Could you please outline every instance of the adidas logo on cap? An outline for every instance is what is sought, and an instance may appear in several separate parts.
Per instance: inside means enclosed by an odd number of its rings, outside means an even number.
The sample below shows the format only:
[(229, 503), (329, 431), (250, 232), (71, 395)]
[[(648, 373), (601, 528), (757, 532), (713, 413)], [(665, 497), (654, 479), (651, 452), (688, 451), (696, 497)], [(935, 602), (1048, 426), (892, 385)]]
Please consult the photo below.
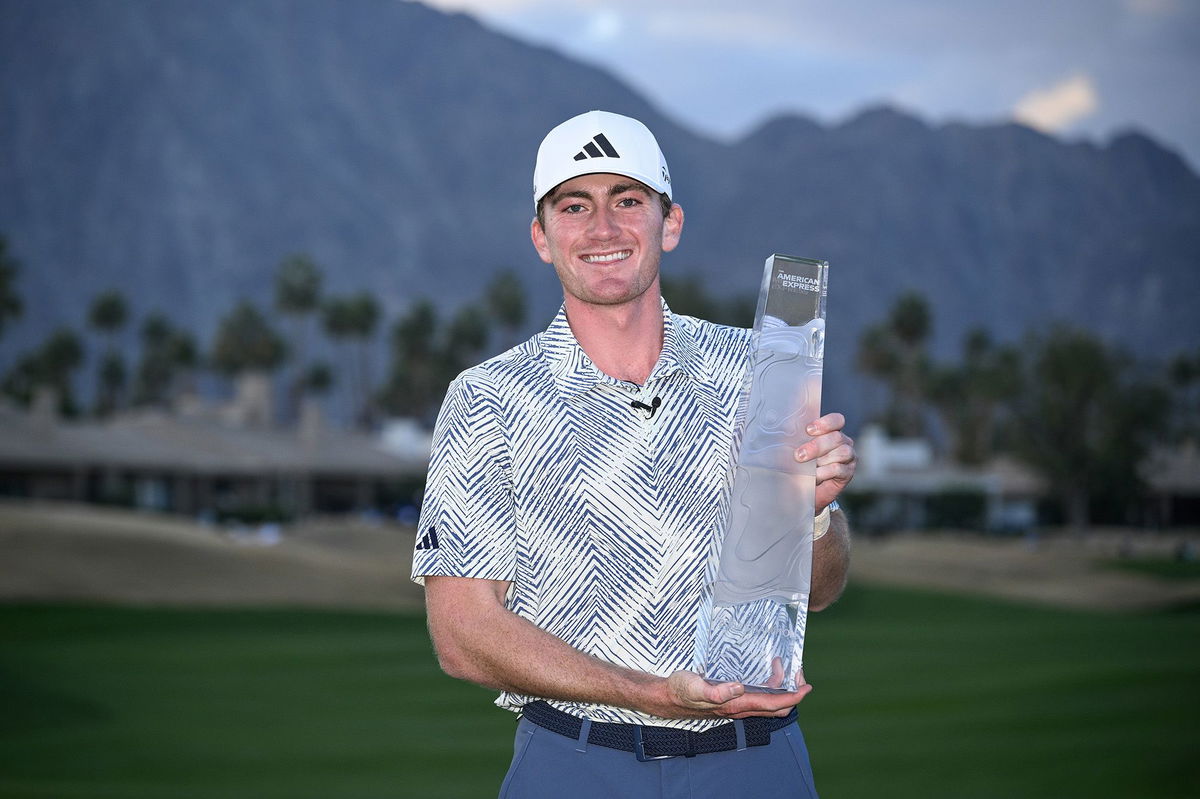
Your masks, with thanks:
[(621, 157), (603, 133), (598, 133), (592, 139), (583, 146), (582, 150), (575, 155), (573, 160), (578, 161), (594, 158), (604, 157), (617, 158)]
[(557, 186), (570, 179), (588, 174), (607, 173), (622, 175), (641, 182), (654, 191), (672, 198), (672, 188), (666, 161), (652, 133), (639, 120), (605, 111), (590, 111), (567, 120), (550, 131), (539, 147), (534, 173), (534, 205)]

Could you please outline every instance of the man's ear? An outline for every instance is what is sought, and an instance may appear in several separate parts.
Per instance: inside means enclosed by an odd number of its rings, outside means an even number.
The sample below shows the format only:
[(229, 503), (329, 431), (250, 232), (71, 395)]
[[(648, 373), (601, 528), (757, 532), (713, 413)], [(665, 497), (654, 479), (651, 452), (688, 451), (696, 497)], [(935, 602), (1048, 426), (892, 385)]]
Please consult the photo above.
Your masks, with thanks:
[(662, 248), (665, 253), (672, 250), (679, 244), (684, 220), (684, 213), (682, 207), (677, 204), (673, 204), (663, 223)]
[(536, 217), (532, 220), (530, 233), (533, 244), (541, 259), (548, 264), (552, 263), (552, 257), (548, 245), (544, 229), (539, 219)]

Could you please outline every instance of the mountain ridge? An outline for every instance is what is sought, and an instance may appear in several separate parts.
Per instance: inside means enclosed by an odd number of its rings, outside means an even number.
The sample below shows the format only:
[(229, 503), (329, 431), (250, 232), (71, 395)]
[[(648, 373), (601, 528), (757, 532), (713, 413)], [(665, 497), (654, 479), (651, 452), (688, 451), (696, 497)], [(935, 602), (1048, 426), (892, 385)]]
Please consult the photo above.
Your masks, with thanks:
[(755, 293), (764, 257), (776, 251), (830, 260), (831, 401), (853, 395), (851, 364), (859, 330), (882, 317), (899, 293), (919, 289), (931, 300), (939, 352), (954, 353), (964, 330), (981, 323), (1003, 340), (1056, 318), (1076, 323), (1141, 353), (1165, 353), (1200, 340), (1200, 323), (1181, 298), (1200, 296), (1200, 180), (1181, 158), (1135, 130), (1102, 144), (1062, 141), (1018, 125), (931, 124), (897, 109), (875, 106), (830, 127), (798, 115), (776, 116), (732, 143), (709, 139), (668, 118), (614, 76), (545, 47), (520, 43), (466, 16), (388, 0), (333, 4), (312, 0), (86, 2), (82, 0), (3, 0), (0, 18), (0, 117), (0, 152), (0, 230), (23, 267), (18, 285), (27, 313), (0, 341), (2, 367), (59, 323), (82, 329), (89, 300), (115, 286), (128, 294), (135, 315), (165, 308), (207, 346), (219, 318), (243, 296), (268, 305), (276, 266), (290, 252), (305, 251), (324, 267), (329, 294), (364, 289), (379, 298), (389, 322), (419, 297), (433, 298), (447, 310), (478, 298), (494, 271), (515, 267), (530, 293), (528, 332), (544, 326), (560, 302), (558, 283), (529, 246), (531, 164), (544, 131), (573, 114), (597, 107), (637, 116), (655, 131), (667, 155), (687, 220), (680, 248), (663, 260), (666, 275), (703, 281), (711, 294)]

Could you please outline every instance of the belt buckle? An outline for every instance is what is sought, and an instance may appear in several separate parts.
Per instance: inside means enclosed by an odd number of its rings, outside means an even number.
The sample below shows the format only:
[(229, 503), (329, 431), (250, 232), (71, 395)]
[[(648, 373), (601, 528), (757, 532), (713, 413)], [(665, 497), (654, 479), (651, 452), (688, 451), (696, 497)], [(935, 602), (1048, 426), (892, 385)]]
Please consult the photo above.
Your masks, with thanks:
[(645, 752), (644, 743), (642, 733), (643, 727), (640, 725), (634, 725), (633, 729), (634, 749), (635, 758), (640, 762), (648, 762), (666, 759), (670, 759), (674, 755), (668, 755), (648, 756)]

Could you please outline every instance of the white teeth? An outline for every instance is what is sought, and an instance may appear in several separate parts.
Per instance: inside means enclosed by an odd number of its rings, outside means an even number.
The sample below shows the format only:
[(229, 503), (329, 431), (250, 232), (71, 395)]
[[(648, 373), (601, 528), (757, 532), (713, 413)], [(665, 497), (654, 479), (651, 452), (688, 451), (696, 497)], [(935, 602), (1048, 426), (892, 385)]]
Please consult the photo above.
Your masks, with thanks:
[(590, 263), (607, 263), (625, 259), (631, 256), (632, 251), (622, 251), (605, 255), (593, 255), (583, 256), (584, 261)]

